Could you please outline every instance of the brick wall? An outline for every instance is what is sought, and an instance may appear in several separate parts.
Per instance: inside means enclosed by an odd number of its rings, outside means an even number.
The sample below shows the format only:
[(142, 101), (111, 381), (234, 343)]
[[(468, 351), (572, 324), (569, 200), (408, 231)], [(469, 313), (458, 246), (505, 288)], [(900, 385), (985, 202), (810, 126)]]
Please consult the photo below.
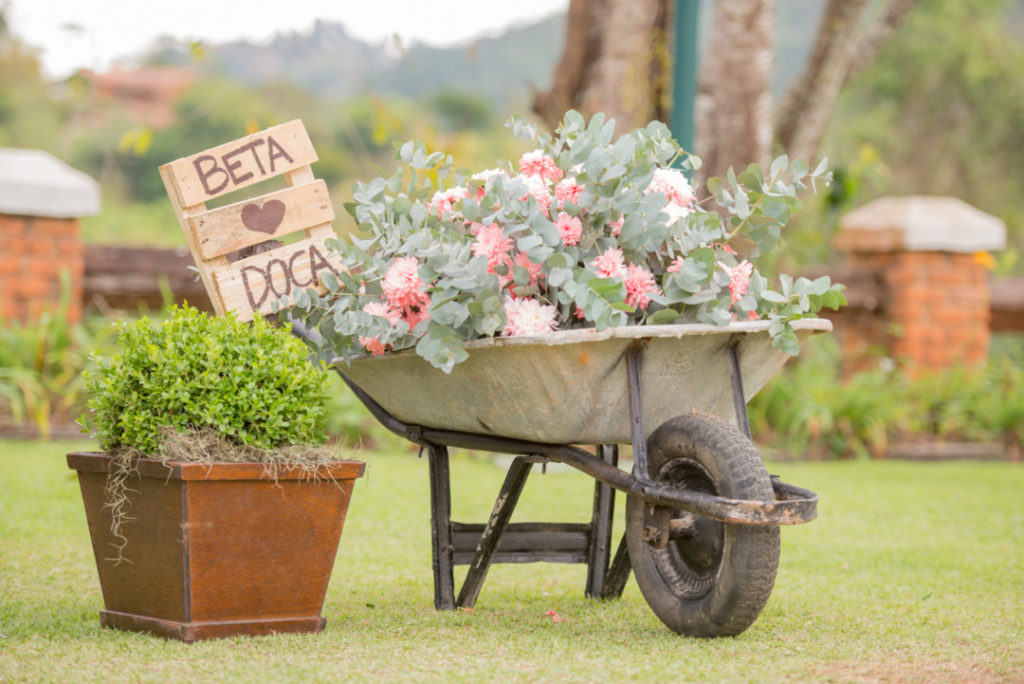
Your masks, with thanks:
[(991, 293), (986, 251), (1005, 247), (1005, 224), (956, 199), (947, 197), (916, 196), (883, 198), (857, 209), (841, 219), (834, 246), (847, 253), (849, 268), (877, 284), (870, 306), (855, 307), (836, 329), (850, 371), (870, 365), (880, 357), (887, 357), (909, 368), (942, 368), (985, 361), (990, 341)]
[(874, 312), (864, 311), (859, 318), (845, 322), (842, 342), (845, 356), (851, 360), (884, 352), (888, 356), (907, 365), (939, 368), (983, 362), (986, 358), (989, 344), (990, 294), (987, 268), (971, 254), (932, 251), (904, 252), (850, 254), (850, 266), (855, 269), (879, 273), (883, 288), (883, 305)]
[(74, 323), (81, 318), (82, 287), (84, 271), (84, 249), (80, 237), (80, 225), (78, 219), (54, 218), (0, 214), (0, 293), (0, 319), (30, 322), (46, 310), (55, 310), (61, 299), (61, 272), (67, 273), (69, 286), (68, 319)]

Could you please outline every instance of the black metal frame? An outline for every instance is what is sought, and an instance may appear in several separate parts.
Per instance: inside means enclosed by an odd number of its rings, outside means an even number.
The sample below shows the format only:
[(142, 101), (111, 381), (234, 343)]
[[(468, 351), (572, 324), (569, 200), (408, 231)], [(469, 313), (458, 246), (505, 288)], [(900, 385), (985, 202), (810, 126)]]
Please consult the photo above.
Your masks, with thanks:
[[(598, 445), (595, 455), (579, 447), (409, 425), (393, 417), (335, 365), (335, 370), (379, 422), (393, 432), (421, 446), (428, 456), (429, 465), (435, 606), (439, 609), (473, 608), (491, 563), (550, 561), (588, 564), (585, 596), (593, 598), (620, 597), (629, 575), (630, 564), (624, 536), (613, 559), (610, 554), (615, 489), (646, 501), (644, 538), (658, 547), (668, 543), (670, 509), (680, 509), (717, 520), (741, 524), (782, 525), (806, 523), (816, 518), (817, 494), (772, 478), (776, 500), (768, 502), (729, 499), (694, 491), (677, 489), (654, 480), (648, 471), (641, 374), (646, 339), (638, 339), (625, 351), (634, 460), (633, 475), (618, 469), (618, 445)], [(510, 519), (534, 463), (562, 462), (596, 478), (591, 522), (586, 524), (554, 523), (509, 523)], [(515, 454), (486, 525), (452, 522), (448, 447)], [(735, 413), (740, 431), (750, 437), (738, 352), (741, 335), (734, 335), (726, 345)], [(455, 597), (454, 564), (470, 564), (459, 595)], [(312, 335), (296, 322), (291, 332), (305, 339)]]

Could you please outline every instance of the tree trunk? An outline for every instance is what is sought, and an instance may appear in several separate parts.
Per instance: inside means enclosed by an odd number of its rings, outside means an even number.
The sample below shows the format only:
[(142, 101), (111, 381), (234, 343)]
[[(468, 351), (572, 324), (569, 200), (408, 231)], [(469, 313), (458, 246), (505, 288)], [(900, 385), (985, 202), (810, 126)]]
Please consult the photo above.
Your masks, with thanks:
[(915, 4), (915, 0), (892, 0), (879, 10), (870, 26), (865, 26), (865, 12), (872, 3), (868, 0), (829, 0), (824, 12), (811, 57), (804, 73), (790, 89), (783, 101), (778, 115), (777, 138), (790, 157), (803, 159), (809, 162), (816, 153), (834, 109), (841, 87), (857, 72), (874, 60), (881, 48), (894, 34)]
[(671, 39), (673, 1), (667, 0), (570, 0), (564, 51), (555, 73), (551, 90), (534, 93), (533, 109), (552, 129), (560, 122), (567, 109), (578, 109), (588, 118), (598, 112), (615, 119), (620, 133), (645, 125), (653, 118), (664, 119), (670, 105)]
[[(665, 121), (671, 106), (670, 78), (673, 49), (674, 0), (570, 0), (564, 50), (549, 91), (534, 93), (533, 110), (553, 129), (568, 109), (577, 109), (588, 117), (600, 111), (617, 122), (620, 134), (656, 118)], [(775, 0), (717, 0), (713, 26), (702, 65), (695, 111), (697, 139), (694, 150), (705, 162), (697, 180), (699, 188), (710, 175), (724, 175), (730, 166), (739, 169), (751, 162), (766, 163), (771, 152), (772, 122), (770, 83), (773, 54)], [(872, 60), (903, 22), (917, 0), (828, 0), (806, 71), (788, 92), (779, 111), (776, 137), (791, 157), (812, 161), (836, 104), (842, 85)]]
[(772, 124), (770, 85), (773, 56), (774, 20), (775, 0), (720, 0), (716, 5), (713, 29), (707, 44), (700, 75), (696, 107), (696, 152), (704, 162), (698, 182), (701, 188), (709, 176), (724, 176), (730, 166), (741, 169), (751, 162), (766, 163), (771, 152)]

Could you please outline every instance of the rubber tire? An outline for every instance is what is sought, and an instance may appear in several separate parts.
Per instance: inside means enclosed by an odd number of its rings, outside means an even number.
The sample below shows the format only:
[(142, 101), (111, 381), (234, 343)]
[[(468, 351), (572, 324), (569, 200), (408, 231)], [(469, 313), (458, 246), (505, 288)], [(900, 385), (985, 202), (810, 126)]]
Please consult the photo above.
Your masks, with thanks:
[[(778, 565), (779, 551), (779, 529), (775, 526), (723, 523), (699, 516), (696, 534), (690, 539), (670, 540), (666, 549), (655, 549), (642, 538), (645, 502), (630, 496), (626, 508), (626, 538), (632, 567), (639, 587), (651, 609), (664, 624), (677, 633), (697, 637), (736, 636), (755, 622), (771, 594)], [(649, 469), (655, 479), (733, 499), (774, 501), (772, 483), (754, 445), (736, 428), (708, 415), (685, 415), (664, 422), (648, 440)], [(673, 511), (674, 518), (690, 515), (682, 511)]]

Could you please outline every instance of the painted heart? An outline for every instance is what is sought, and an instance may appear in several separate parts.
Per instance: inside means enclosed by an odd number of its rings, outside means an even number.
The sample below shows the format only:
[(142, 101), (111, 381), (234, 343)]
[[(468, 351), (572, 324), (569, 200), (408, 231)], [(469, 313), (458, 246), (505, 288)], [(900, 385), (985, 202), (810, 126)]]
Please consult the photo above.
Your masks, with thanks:
[(254, 231), (271, 234), (281, 225), (285, 212), (285, 204), (278, 200), (269, 200), (261, 207), (254, 203), (247, 204), (242, 208), (241, 215), (242, 222), (247, 229)]

